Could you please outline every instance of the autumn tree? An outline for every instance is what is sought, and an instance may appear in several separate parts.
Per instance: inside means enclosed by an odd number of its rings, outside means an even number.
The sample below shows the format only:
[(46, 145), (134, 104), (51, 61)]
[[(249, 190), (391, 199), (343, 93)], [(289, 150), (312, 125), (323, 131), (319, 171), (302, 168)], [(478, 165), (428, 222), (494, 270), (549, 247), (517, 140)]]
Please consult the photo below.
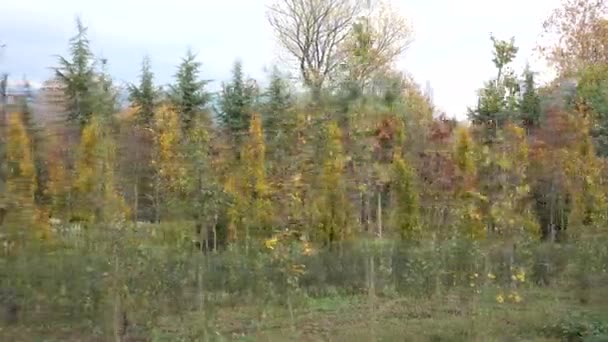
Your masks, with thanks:
[(319, 181), (316, 208), (318, 215), (318, 223), (319, 231), (314, 233), (323, 244), (330, 245), (344, 240), (349, 236), (351, 227), (350, 216), (350, 205), (347, 192), (346, 184), (344, 180), (345, 158), (343, 153), (342, 138), (342, 133), (336, 122), (329, 122), (326, 127), (324, 141), (325, 146), (323, 154), (322, 164), (322, 168)]
[(294, 58), (304, 83), (312, 92), (314, 98), (318, 99), (321, 90), (326, 81), (342, 61), (339, 51), (340, 46), (349, 35), (354, 21), (360, 10), (360, 5), (349, 0), (315, 0), (311, 1), (297, 0), (278, 0), (271, 5), (267, 14), (268, 19), (275, 32), (278, 41), (290, 56)]
[(341, 66), (344, 72), (343, 76), (348, 87), (360, 94), (371, 91), (368, 88), (373, 80), (374, 74), (387, 72), (393, 62), (404, 53), (412, 41), (413, 37), (413, 31), (407, 20), (403, 17), (387, 1), (380, 1), (373, 4), (369, 3), (367, 10), (362, 11), (354, 21), (348, 36), (340, 46), (340, 54), (343, 59)]
[(408, 241), (420, 238), (421, 234), (419, 211), (420, 212), (418, 195), (415, 183), (415, 174), (412, 169), (402, 157), (397, 156), (393, 162), (393, 179), (391, 184), (394, 192), (394, 199), (392, 204), (394, 208), (393, 217), (394, 226), (402, 239)]
[(265, 163), (266, 147), (262, 127), (261, 116), (257, 113), (253, 115), (249, 129), (248, 141), (243, 147), (241, 159), (243, 168), (243, 175), (245, 178), (243, 184), (243, 196), (249, 203), (245, 219), (246, 239), (249, 240), (250, 236), (250, 228), (259, 229), (269, 229), (272, 223), (272, 210), (270, 198), (270, 189), (266, 177), (266, 167)]
[(178, 70), (175, 76), (176, 80), (175, 84), (170, 86), (170, 98), (173, 105), (179, 113), (183, 131), (187, 131), (192, 126), (196, 116), (202, 115), (203, 110), (209, 101), (209, 95), (205, 89), (208, 81), (204, 80), (200, 80), (200, 71), (201, 63), (196, 60), (196, 55), (190, 50), (188, 50), (180, 65), (178, 66)]
[(544, 43), (539, 46), (540, 51), (562, 76), (571, 76), (587, 65), (599, 65), (607, 63), (608, 41), (608, 22), (605, 18), (608, 13), (608, 7), (605, 0), (563, 0), (560, 7), (555, 9), (543, 24), (544, 30)]
[(115, 170), (116, 148), (113, 139), (109, 133), (107, 123), (97, 116), (93, 116), (83, 130), (76, 163), (74, 184), (75, 208), (73, 219), (82, 220), (86, 222), (119, 222), (125, 219), (128, 213), (128, 209), (116, 188)]
[(14, 229), (22, 230), (13, 232), (18, 235), (27, 235), (33, 233), (27, 230), (34, 221), (35, 209), (34, 197), (36, 189), (35, 167), (31, 147), (31, 142), (22, 119), (21, 113), (11, 113), (8, 119), (8, 123), (6, 149), (6, 161), (8, 173), (6, 182), (7, 198), (6, 200), (9, 214), (6, 220), (9, 225)]
[(186, 171), (184, 163), (182, 161), (182, 152), (180, 148), (182, 141), (182, 134), (179, 114), (174, 108), (169, 105), (162, 105), (155, 109), (154, 118), (154, 124), (153, 128), (155, 136), (153, 158), (152, 162), (155, 172), (153, 183), (153, 199), (155, 215), (155, 221), (160, 221), (162, 217), (166, 216), (168, 207), (175, 203), (175, 201), (179, 194), (183, 192), (186, 180)]

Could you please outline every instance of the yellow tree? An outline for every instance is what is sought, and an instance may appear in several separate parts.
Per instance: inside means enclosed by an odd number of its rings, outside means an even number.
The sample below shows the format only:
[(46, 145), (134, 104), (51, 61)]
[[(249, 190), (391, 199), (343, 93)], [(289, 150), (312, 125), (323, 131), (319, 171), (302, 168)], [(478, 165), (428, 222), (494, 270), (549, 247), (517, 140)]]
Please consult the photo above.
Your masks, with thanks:
[(95, 114), (90, 121), (83, 129), (76, 164), (76, 171), (74, 184), (75, 208), (74, 216), (78, 219), (90, 222), (103, 222), (124, 220), (129, 211), (123, 199), (116, 191), (114, 171), (116, 155), (115, 145), (107, 129)]
[(46, 189), (46, 194), (50, 200), (50, 217), (64, 220), (69, 218), (71, 205), (70, 196), (71, 191), (70, 178), (70, 171), (68, 167), (66, 148), (64, 148), (65, 142), (60, 136), (61, 131), (57, 132), (51, 131), (48, 145), (47, 156), (47, 167), (48, 177)]
[(317, 235), (321, 241), (331, 246), (334, 243), (342, 241), (347, 238), (350, 233), (350, 205), (347, 194), (347, 189), (343, 177), (345, 165), (345, 158), (343, 152), (341, 131), (336, 122), (329, 122), (326, 127), (325, 138), (325, 148), (322, 169), (319, 181), (319, 192), (317, 197), (316, 212), (318, 216), (319, 230)]
[(268, 228), (272, 223), (272, 218), (273, 212), (270, 199), (270, 190), (266, 176), (265, 157), (266, 149), (265, 145), (261, 117), (257, 113), (252, 116), (250, 124), (248, 140), (243, 148), (241, 157), (243, 169), (244, 180), (243, 197), (248, 200), (249, 206), (247, 212), (245, 225), (246, 227), (246, 238), (249, 239), (249, 227), (262, 228)]
[(187, 180), (186, 175), (187, 171), (183, 162), (181, 162), (182, 156), (180, 145), (182, 141), (180, 121), (177, 111), (172, 107), (168, 105), (158, 107), (154, 114), (154, 124), (153, 128), (155, 135), (155, 146), (152, 163), (155, 170), (153, 198), (156, 222), (160, 221), (162, 214), (167, 210), (162, 206), (172, 204), (184, 190)]
[(419, 210), (419, 199), (415, 184), (415, 174), (413, 170), (401, 156), (396, 156), (393, 161), (393, 179), (392, 184), (394, 187), (394, 223), (402, 239), (408, 241), (415, 240), (421, 236)]
[(10, 113), (8, 123), (6, 152), (7, 172), (7, 191), (8, 213), (6, 221), (9, 227), (20, 230), (11, 232), (20, 235), (33, 233), (28, 229), (35, 221), (35, 207), (34, 196), (36, 189), (36, 177), (35, 170), (31, 148), (31, 141), (27, 133), (21, 114), (17, 113)]
[(466, 237), (472, 239), (480, 239), (485, 237), (485, 227), (479, 205), (486, 200), (483, 196), (478, 193), (475, 186), (476, 176), (475, 144), (467, 127), (459, 127), (456, 134), (456, 140), (453, 157), (456, 168), (457, 176), (457, 180), (455, 198), (459, 204), (457, 208), (460, 217), (459, 228), (460, 233)]

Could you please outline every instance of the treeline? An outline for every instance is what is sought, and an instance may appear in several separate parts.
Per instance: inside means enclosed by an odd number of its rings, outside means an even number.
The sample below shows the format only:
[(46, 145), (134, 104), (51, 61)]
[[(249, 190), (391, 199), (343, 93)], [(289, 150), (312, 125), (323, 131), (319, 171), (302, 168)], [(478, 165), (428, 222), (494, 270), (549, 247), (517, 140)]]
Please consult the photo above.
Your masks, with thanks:
[[(366, 8), (345, 0), (294, 1), (278, 0), (267, 12), (279, 43), (295, 58), (305, 90), (300, 90), (276, 67), (265, 90), (244, 74), (240, 60), (235, 63), (231, 77), (214, 102), (196, 55), (189, 50), (178, 66), (173, 84), (162, 89), (155, 83), (150, 56), (143, 59), (139, 82), (129, 86), (129, 108), (119, 108), (117, 88), (107, 70), (107, 61), (96, 58), (89, 47), (86, 28), (78, 19), (76, 35), (70, 40), (68, 56), (59, 58), (54, 77), (61, 87), (64, 115), (58, 124), (39, 127), (26, 103), (9, 112), (4, 126), (2, 220), (12, 247), (29, 235), (52, 240), (51, 221), (101, 223), (121, 228), (129, 222), (183, 222), (186, 231), (217, 247), (269, 237), (278, 230), (298, 231), (309, 240), (328, 247), (363, 235), (407, 240), (465, 238), (512, 242), (532, 238), (556, 240), (604, 228), (607, 218), (605, 174), (608, 68), (602, 48), (608, 45), (604, 5), (580, 0), (568, 0), (546, 22), (547, 33), (556, 32), (564, 39), (542, 50), (558, 71), (558, 77), (547, 86), (536, 85), (534, 72), (527, 68), (520, 77), (510, 66), (518, 51), (514, 40), (491, 39), (497, 76), (484, 84), (477, 105), (469, 110), (470, 126), (434, 114), (433, 104), (412, 79), (392, 66), (395, 59), (405, 51), (412, 38), (409, 24), (385, 3)], [(581, 18), (593, 18), (593, 25)]]

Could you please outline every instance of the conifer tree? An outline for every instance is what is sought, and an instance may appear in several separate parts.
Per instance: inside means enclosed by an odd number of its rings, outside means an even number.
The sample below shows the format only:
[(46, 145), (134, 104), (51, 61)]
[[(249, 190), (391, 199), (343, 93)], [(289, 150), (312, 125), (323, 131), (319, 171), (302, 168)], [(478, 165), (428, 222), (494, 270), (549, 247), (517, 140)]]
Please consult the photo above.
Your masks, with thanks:
[(201, 116), (205, 108), (209, 101), (209, 95), (205, 89), (208, 81), (199, 79), (201, 63), (196, 61), (196, 55), (190, 50), (188, 50), (180, 65), (178, 66), (178, 70), (175, 76), (177, 82), (170, 87), (170, 98), (174, 106), (179, 113), (183, 132), (187, 131), (192, 126), (196, 116)]
[(158, 90), (154, 83), (154, 75), (151, 69), (150, 60), (149, 56), (145, 56), (142, 62), (139, 84), (135, 85), (131, 84), (129, 87), (129, 99), (131, 102), (132, 106), (136, 108), (137, 123), (146, 127), (150, 127), (152, 123), (154, 115), (154, 112), (158, 97)]
[(290, 110), (293, 108), (294, 100), (290, 90), (287, 81), (280, 72), (277, 67), (274, 67), (270, 75), (270, 83), (265, 93), (266, 101), (264, 108), (263, 121), (265, 130), (275, 135), (283, 133), (289, 128), (285, 126), (291, 122), (288, 120), (296, 115), (290, 115)]
[(523, 126), (528, 130), (538, 126), (540, 122), (540, 116), (541, 112), (540, 103), (540, 98), (537, 92), (534, 76), (534, 74), (530, 69), (528, 64), (524, 71), (524, 90), (519, 104), (520, 118)]
[(87, 33), (87, 29), (83, 24), (80, 18), (76, 19), (77, 34), (70, 39), (70, 58), (59, 56), (59, 66), (55, 70), (56, 75), (65, 87), (65, 93), (67, 116), (68, 121), (79, 124), (82, 128), (87, 123), (94, 111), (95, 102), (91, 92), (95, 82), (94, 57), (90, 49)]
[(243, 74), (242, 63), (237, 60), (234, 64), (232, 72), (232, 80), (227, 84), (223, 84), (222, 89), (222, 95), (220, 101), (220, 119), (224, 127), (228, 129), (231, 134), (236, 137), (243, 134), (247, 131), (254, 107), (258, 91), (255, 83), (251, 80), (246, 80)]

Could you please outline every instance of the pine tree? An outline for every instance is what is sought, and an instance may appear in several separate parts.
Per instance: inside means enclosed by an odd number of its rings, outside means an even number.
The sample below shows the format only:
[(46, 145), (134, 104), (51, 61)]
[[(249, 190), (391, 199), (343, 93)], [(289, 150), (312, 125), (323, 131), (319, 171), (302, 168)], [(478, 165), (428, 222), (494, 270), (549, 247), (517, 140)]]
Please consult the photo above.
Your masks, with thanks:
[(88, 121), (94, 111), (94, 99), (90, 91), (94, 88), (95, 73), (93, 63), (94, 57), (90, 49), (89, 42), (87, 35), (87, 29), (83, 24), (80, 18), (76, 18), (77, 34), (70, 39), (70, 59), (59, 56), (59, 66), (55, 70), (56, 75), (63, 83), (65, 87), (65, 93), (67, 117), (70, 122), (76, 123), (83, 127)]
[(270, 76), (270, 84), (265, 94), (266, 100), (263, 117), (264, 129), (268, 132), (272, 132), (273, 135), (278, 135), (289, 129), (289, 125), (293, 123), (289, 119), (295, 119), (295, 115), (289, 112), (293, 109), (294, 100), (286, 80), (281, 74), (278, 68), (274, 67)]
[(137, 123), (146, 127), (150, 127), (154, 116), (155, 104), (156, 106), (158, 95), (158, 90), (154, 84), (154, 75), (151, 69), (150, 60), (149, 56), (145, 56), (142, 63), (139, 85), (135, 85), (131, 84), (129, 87), (129, 99), (131, 102), (132, 106), (136, 108)]
[(540, 122), (540, 116), (541, 112), (540, 103), (540, 98), (537, 92), (534, 76), (534, 74), (530, 69), (528, 64), (524, 71), (524, 90), (519, 105), (520, 116), (523, 126), (528, 130), (538, 126)]
[(222, 85), (222, 93), (220, 101), (220, 119), (222, 124), (233, 136), (237, 143), (242, 139), (238, 138), (246, 132), (250, 124), (251, 117), (255, 102), (258, 90), (252, 80), (245, 80), (242, 68), (242, 62), (236, 61), (233, 68), (231, 82)]
[(201, 63), (196, 61), (196, 55), (190, 50), (188, 50), (185, 57), (182, 59), (182, 63), (178, 66), (178, 70), (175, 76), (177, 82), (170, 87), (170, 98), (180, 116), (183, 132), (187, 131), (192, 126), (196, 116), (201, 115), (209, 101), (209, 94), (204, 90), (208, 82), (199, 78)]

